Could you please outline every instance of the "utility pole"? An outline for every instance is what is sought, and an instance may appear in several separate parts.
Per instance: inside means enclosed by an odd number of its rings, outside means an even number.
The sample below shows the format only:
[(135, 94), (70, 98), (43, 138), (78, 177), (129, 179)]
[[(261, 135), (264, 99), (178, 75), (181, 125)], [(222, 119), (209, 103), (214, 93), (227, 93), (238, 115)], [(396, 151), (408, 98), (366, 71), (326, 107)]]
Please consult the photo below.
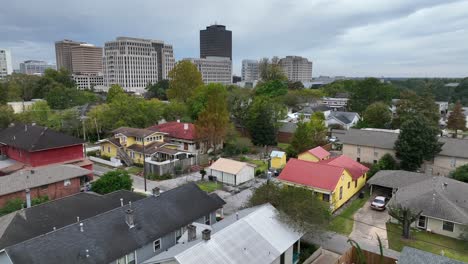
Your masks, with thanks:
[(146, 157), (145, 150), (145, 141), (146, 135), (144, 135), (143, 140), (143, 169), (144, 185), (144, 189), (146, 193), (147, 189), (147, 185), (146, 176), (146, 171), (145, 167), (146, 163), (145, 161)]

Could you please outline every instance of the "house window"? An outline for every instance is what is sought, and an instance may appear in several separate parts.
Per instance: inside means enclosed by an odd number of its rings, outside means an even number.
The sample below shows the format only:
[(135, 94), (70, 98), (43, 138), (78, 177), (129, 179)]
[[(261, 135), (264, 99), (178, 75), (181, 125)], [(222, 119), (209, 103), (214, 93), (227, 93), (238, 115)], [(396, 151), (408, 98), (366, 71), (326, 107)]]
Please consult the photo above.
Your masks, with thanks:
[(205, 216), (204, 219), (206, 225), (210, 225), (211, 223), (210, 219), (210, 215), (209, 214)]
[(360, 162), (361, 161), (359, 157), (355, 160), (358, 162)]
[(355, 185), (355, 188), (357, 188), (358, 180), (356, 180), (354, 181)]
[(357, 154), (359, 155), (361, 152), (361, 148), (359, 147), (357, 147)]
[(64, 185), (65, 187), (71, 185), (71, 183), (70, 179), (66, 179), (68, 180), (64, 180)]
[(456, 158), (452, 158), (451, 163), (451, 167), (455, 168), (456, 166)]
[(107, 150), (108, 148), (107, 152), (110, 153), (111, 151), (109, 145), (108, 147)]
[(373, 160), (373, 164), (377, 164), (377, 160)]
[(425, 229), (426, 227), (426, 219), (427, 219), (426, 217), (421, 215), (418, 220), (417, 225), (417, 227)]
[(135, 252), (132, 252), (128, 254), (121, 258), (116, 261), (117, 264), (135, 264), (136, 262)]
[(103, 152), (105, 151), (105, 147), (103, 145), (101, 148)]
[(443, 230), (446, 231), (453, 232), (454, 230), (454, 224), (453, 222), (443, 221)]
[(374, 152), (374, 157), (378, 157), (378, 152)]
[(350, 189), (350, 186), (351, 182), (348, 182), (348, 189)]
[(186, 229), (186, 227), (183, 227), (175, 231), (175, 239), (176, 241), (174, 242), (178, 243), (177, 242), (182, 236)]
[(343, 191), (343, 187), (341, 185), (339, 193), (339, 200), (343, 199), (342, 198)]
[(322, 196), (322, 200), (326, 202), (329, 202), (330, 200), (330, 195), (328, 194), (323, 193)]
[(161, 249), (161, 239), (157, 239), (159, 240), (155, 240), (153, 243), (153, 247), (154, 251), (155, 252)]

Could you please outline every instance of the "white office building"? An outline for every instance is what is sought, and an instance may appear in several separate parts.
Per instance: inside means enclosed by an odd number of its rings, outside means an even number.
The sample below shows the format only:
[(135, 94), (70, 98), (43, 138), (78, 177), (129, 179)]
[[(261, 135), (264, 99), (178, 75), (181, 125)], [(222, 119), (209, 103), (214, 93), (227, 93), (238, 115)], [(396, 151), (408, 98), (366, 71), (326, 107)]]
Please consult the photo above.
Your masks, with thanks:
[(298, 56), (286, 56), (286, 58), (282, 58), (279, 63), (283, 71), (286, 75), (289, 81), (296, 82), (294, 81), (306, 82), (310, 82), (312, 79), (312, 62), (305, 58)]
[(169, 72), (174, 67), (175, 61), (171, 44), (167, 45), (160, 41), (126, 37), (119, 37), (114, 41), (106, 42), (104, 48), (103, 68), (104, 76), (104, 86), (109, 87), (113, 84), (117, 84), (121, 86), (126, 90), (138, 93), (143, 93), (148, 83), (155, 83), (159, 80), (166, 79)]
[(253, 82), (259, 79), (259, 62), (256, 60), (243, 60), (242, 63), (242, 74), (241, 72), (242, 77), (242, 81), (247, 82)]
[(11, 54), (10, 50), (6, 49), (0, 49), (0, 79), (1, 79), (13, 73), (13, 69), (12, 62)]
[(213, 83), (232, 84), (232, 62), (229, 58), (223, 57), (207, 57), (205, 58), (192, 58), (184, 59), (190, 61), (195, 64), (202, 75), (203, 82), (206, 84), (209, 83)]
[(102, 75), (83, 75), (73, 74), (72, 77), (76, 84), (78, 88), (78, 89), (85, 90), (91, 90), (102, 87), (104, 84), (104, 76)]
[(30, 75), (43, 75), (46, 69), (56, 69), (56, 65), (50, 64), (44, 61), (32, 60), (28, 60), (21, 63), (20, 64), (20, 73)]

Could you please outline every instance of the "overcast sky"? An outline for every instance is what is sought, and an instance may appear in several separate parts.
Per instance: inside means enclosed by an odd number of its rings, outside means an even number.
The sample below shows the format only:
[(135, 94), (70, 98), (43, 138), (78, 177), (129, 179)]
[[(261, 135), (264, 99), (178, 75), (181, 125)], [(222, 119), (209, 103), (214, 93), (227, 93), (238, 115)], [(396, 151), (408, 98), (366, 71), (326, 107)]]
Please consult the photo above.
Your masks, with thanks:
[(15, 69), (21, 61), (29, 59), (44, 60), (55, 63), (54, 41), (66, 38), (90, 43), (100, 46), (118, 36), (140, 37), (163, 40), (173, 45), (176, 59), (199, 56), (199, 30), (213, 23), (223, 24), (233, 31), (233, 47), (234, 73), (239, 74), (241, 59), (257, 59), (263, 57), (294, 55), (304, 56), (313, 61), (313, 76), (325, 75), (366, 76), (464, 77), (468, 75), (468, 1), (432, 0), (224, 0), (211, 1), (205, 0), (81, 0), (77, 1), (57, 0), (2, 0), (0, 11), (0, 48), (11, 48)]

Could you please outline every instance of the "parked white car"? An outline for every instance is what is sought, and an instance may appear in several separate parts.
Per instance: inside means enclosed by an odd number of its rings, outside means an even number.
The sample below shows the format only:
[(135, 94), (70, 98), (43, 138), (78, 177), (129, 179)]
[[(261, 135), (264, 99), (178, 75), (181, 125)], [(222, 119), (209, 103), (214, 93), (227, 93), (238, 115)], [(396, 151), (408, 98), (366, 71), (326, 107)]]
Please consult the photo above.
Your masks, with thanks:
[(387, 198), (383, 196), (376, 196), (372, 202), (371, 203), (371, 208), (377, 210), (381, 211), (385, 210), (387, 201)]

